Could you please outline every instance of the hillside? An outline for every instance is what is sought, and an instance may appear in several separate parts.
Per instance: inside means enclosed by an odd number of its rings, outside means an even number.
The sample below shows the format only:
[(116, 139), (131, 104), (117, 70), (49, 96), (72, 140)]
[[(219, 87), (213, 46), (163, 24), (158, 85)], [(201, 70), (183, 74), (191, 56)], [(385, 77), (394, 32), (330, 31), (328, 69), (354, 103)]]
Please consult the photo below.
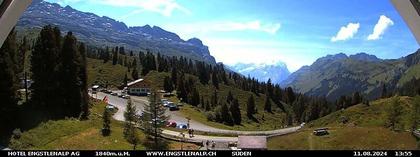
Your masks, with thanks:
[[(381, 95), (383, 84), (387, 86), (388, 91), (393, 92), (399, 82), (404, 84), (409, 76), (410, 80), (412, 76), (417, 74), (414, 69), (415, 64), (407, 65), (407, 60), (414, 57), (407, 57), (399, 59), (387, 60), (378, 59), (377, 57), (363, 53), (358, 54), (349, 56), (342, 54), (330, 55), (317, 59), (312, 65), (303, 67), (289, 76), (286, 80), (282, 82), (282, 85), (289, 86), (298, 91), (308, 95), (321, 96), (325, 96), (330, 100), (335, 100), (343, 95), (350, 95), (355, 92), (361, 92), (366, 98), (375, 99)], [(407, 69), (413, 69), (408, 71)]]
[(203, 45), (202, 41), (196, 38), (185, 40), (181, 39), (177, 34), (167, 31), (157, 26), (151, 26), (147, 25), (143, 26), (129, 27), (122, 22), (120, 22), (105, 16), (101, 17), (92, 13), (82, 12), (68, 6), (63, 7), (55, 3), (51, 3), (41, 0), (34, 0), (30, 6), (26, 10), (18, 21), (17, 26), (17, 31), (27, 31), (25, 30), (38, 31), (42, 27), (49, 24), (60, 27), (63, 32), (72, 31), (80, 41), (84, 42), (89, 45), (93, 45), (98, 47), (109, 46), (123, 46), (130, 50), (136, 52), (149, 49), (155, 52), (163, 53), (168, 56), (183, 56), (198, 60), (205, 61), (212, 64), (216, 63), (214, 57), (211, 56), (207, 46)]
[[(356, 105), (340, 111), (337, 111), (326, 116), (313, 121), (307, 124), (307, 127), (298, 133), (289, 135), (270, 138), (268, 144), (270, 149), (344, 149), (414, 149), (418, 149), (416, 139), (412, 136), (410, 132), (404, 131), (412, 129), (415, 112), (414, 114), (415, 109), (413, 107), (415, 104), (420, 105), (419, 98), (415, 99), (411, 97), (396, 97), (392, 98), (382, 99), (370, 103), (369, 106), (362, 104)], [(398, 99), (403, 106), (402, 113), (402, 117), (400, 118), (401, 130), (396, 132), (385, 127), (387, 116), (387, 111), (394, 99)], [(320, 136), (314, 136), (312, 132), (314, 128), (328, 127), (330, 135)], [(347, 119), (347, 123), (343, 123), (343, 119)], [(420, 128), (420, 124), (417, 124), (417, 128)], [(417, 115), (417, 121), (420, 120)]]
[[(185, 117), (189, 117), (204, 124), (218, 128), (234, 130), (270, 130), (282, 128), (286, 125), (286, 114), (278, 107), (273, 104), (273, 113), (268, 113), (264, 111), (264, 101), (266, 97), (264, 94), (259, 94), (259, 96), (249, 91), (245, 91), (230, 85), (221, 84), (217, 92), (220, 102), (225, 101), (227, 96), (229, 92), (232, 92), (233, 96), (238, 99), (240, 105), (242, 121), (242, 125), (237, 125), (231, 126), (216, 122), (208, 120), (207, 115), (213, 113), (213, 111), (206, 111), (202, 108), (200, 106), (196, 107), (191, 105), (185, 105), (181, 108), (181, 112)], [(196, 76), (190, 75), (186, 75), (186, 78), (191, 78), (195, 81), (194, 86), (198, 87), (198, 91), (204, 100), (209, 101), (211, 100), (212, 95), (217, 88), (212, 87), (214, 86), (201, 84)], [(168, 73), (161, 73), (153, 71), (146, 75), (145, 79), (151, 81), (154, 88), (159, 89), (163, 89), (163, 78), (171, 75)], [(258, 112), (254, 115), (255, 119), (254, 120), (250, 119), (246, 116), (246, 106), (249, 95), (253, 95), (255, 98), (256, 107)], [(175, 96), (168, 98), (172, 101), (177, 102), (181, 101)]]
[[(373, 127), (384, 126), (386, 122), (387, 116), (386, 110), (392, 105), (392, 101), (393, 98), (381, 99), (371, 102), (369, 106), (362, 104), (356, 105), (340, 111), (337, 111), (326, 116), (318, 119), (309, 123), (308, 126), (312, 127), (333, 126), (348, 126)], [(404, 97), (397, 97), (402, 105), (403, 106), (402, 111), (403, 113), (401, 119), (402, 130), (410, 130), (413, 124), (413, 116), (415, 111), (414, 106), (415, 104), (419, 105), (419, 99), (415, 99), (411, 97), (402, 96)], [(348, 119), (348, 122), (345, 124), (341, 123), (342, 118)], [(420, 124), (417, 124), (417, 128), (420, 128)]]
[[(102, 127), (102, 115), (105, 105), (103, 102), (99, 102), (92, 99), (93, 105), (91, 109), (91, 114), (88, 120), (82, 121), (75, 119), (52, 120), (40, 124), (33, 128), (22, 132), (19, 138), (12, 139), (9, 147), (13, 149), (26, 150), (132, 150), (132, 145), (124, 139), (123, 130), (124, 127), (122, 122), (111, 119), (111, 135), (106, 137), (102, 137), (100, 130)], [(169, 149), (180, 149), (180, 143), (171, 141), (166, 141), (169, 145)], [(185, 143), (183, 148), (198, 149), (196, 145)], [(140, 141), (145, 141), (145, 136), (143, 132), (139, 131)], [(138, 150), (142, 150), (147, 149), (141, 142), (137, 147)]]

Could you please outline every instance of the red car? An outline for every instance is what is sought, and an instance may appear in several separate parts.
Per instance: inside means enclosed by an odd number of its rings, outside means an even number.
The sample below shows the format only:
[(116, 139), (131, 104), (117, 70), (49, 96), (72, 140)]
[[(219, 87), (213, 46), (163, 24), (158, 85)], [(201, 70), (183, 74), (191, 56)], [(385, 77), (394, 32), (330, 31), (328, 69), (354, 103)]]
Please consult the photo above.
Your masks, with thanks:
[(167, 125), (165, 126), (170, 127), (171, 127), (175, 128), (177, 125), (178, 124), (174, 121), (168, 121)]

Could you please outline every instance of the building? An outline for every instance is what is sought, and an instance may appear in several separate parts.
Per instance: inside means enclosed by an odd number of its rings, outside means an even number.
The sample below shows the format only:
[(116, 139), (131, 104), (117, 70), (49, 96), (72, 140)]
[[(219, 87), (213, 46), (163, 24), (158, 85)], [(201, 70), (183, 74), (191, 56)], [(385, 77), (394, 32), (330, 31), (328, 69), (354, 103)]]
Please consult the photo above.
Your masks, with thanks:
[(137, 80), (136, 80), (127, 84), (127, 94), (132, 95), (142, 96), (146, 96), (151, 92), (150, 83), (147, 81), (143, 79), (139, 79)]
[(418, 43), (420, 44), (420, 0), (391, 0), (392, 3), (404, 20), (409, 27), (411, 31), (415, 37)]
[(238, 136), (238, 149), (243, 150), (267, 150), (267, 137), (265, 136)]

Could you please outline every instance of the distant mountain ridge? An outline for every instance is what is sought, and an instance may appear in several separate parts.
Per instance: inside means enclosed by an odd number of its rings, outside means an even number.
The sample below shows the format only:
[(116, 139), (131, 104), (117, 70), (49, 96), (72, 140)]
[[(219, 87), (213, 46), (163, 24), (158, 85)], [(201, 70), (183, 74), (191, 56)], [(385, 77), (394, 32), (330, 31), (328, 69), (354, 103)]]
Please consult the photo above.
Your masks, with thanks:
[(278, 84), (287, 78), (290, 74), (290, 73), (285, 63), (284, 63), (280, 61), (276, 61), (278, 62), (268, 63), (262, 63), (258, 64), (252, 63), (239, 63), (229, 66), (228, 67), (228, 68), (245, 76), (248, 76), (253, 77), (260, 81), (268, 81), (270, 78), (272, 83)]
[[(420, 61), (420, 50), (414, 53), (399, 59), (391, 59), (385, 60), (377, 58), (376, 56), (364, 53), (360, 53), (348, 56), (342, 53), (327, 56), (319, 58), (311, 66), (304, 66), (292, 74), (285, 80), (280, 83), (284, 87), (288, 86), (292, 87), (295, 91), (301, 92), (307, 95), (320, 96), (324, 96), (330, 100), (335, 100), (344, 94), (348, 96), (355, 92), (361, 92), (366, 98), (373, 99), (378, 97), (381, 95), (383, 85), (385, 84), (390, 92), (392, 92), (399, 86), (401, 86), (402, 78), (406, 80), (410, 79), (407, 75), (407, 69), (413, 69)], [(410, 73), (410, 77), (414, 77), (414, 74)]]
[(153, 52), (158, 52), (170, 56), (182, 56), (210, 63), (215, 65), (216, 62), (213, 56), (211, 56), (207, 46), (204, 45), (200, 39), (194, 38), (184, 41), (177, 34), (165, 30), (157, 26), (152, 27), (148, 25), (142, 26), (129, 27), (124, 23), (105, 16), (101, 17), (91, 13), (79, 11), (69, 6), (61, 7), (59, 4), (46, 2), (42, 0), (34, 0), (20, 18), (17, 25), (17, 29), (27, 29), (40, 28), (49, 24), (59, 26), (62, 31), (72, 31), (80, 40), (96, 46), (124, 46), (128, 49), (136, 52), (149, 49)]

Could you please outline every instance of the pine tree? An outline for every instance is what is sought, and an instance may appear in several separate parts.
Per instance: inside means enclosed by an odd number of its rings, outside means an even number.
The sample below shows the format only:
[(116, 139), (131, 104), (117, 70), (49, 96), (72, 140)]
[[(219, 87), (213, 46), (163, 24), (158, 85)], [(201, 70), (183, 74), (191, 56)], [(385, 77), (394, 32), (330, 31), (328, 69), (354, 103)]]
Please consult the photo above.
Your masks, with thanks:
[(132, 102), (130, 98), (127, 102), (126, 110), (124, 113), (125, 122), (124, 123), (124, 132), (123, 130), (124, 137), (129, 143), (133, 145), (133, 150), (135, 150), (140, 141), (137, 133), (136, 124), (136, 118), (135, 114), (137, 113), (135, 106), (132, 105)]
[(389, 127), (393, 130), (397, 130), (401, 128), (401, 116), (403, 113), (403, 108), (398, 97), (393, 97), (391, 101), (391, 102), (390, 106), (386, 109), (387, 117), (387, 124), (386, 122), (387, 127)]
[(381, 98), (387, 98), (388, 97), (388, 93), (387, 88), (385, 84), (383, 84), (381, 96)]
[(122, 85), (122, 87), (127, 87), (128, 85), (128, 78), (127, 73), (125, 73)]
[(163, 87), (164, 85), (164, 90), (168, 92), (172, 92), (173, 90), (173, 85), (172, 80), (168, 77), (170, 76), (166, 76), (165, 78), (164, 76), (164, 82)]
[(63, 110), (68, 108), (64, 107), (63, 100), (60, 89), (58, 87), (58, 80), (60, 75), (58, 71), (60, 49), (56, 34), (51, 26), (47, 25), (41, 29), (40, 33), (35, 42), (31, 57), (31, 66), (32, 78), (34, 82), (31, 86), (31, 103), (39, 108), (45, 109), (47, 114), (46, 116), (51, 118), (58, 115), (62, 115)]
[(200, 95), (197, 89), (197, 88), (194, 87), (192, 91), (191, 105), (196, 106), (200, 103)]
[(118, 53), (118, 46), (117, 48), (113, 50), (112, 60), (112, 64), (115, 65), (118, 63), (119, 56)]
[(271, 106), (271, 102), (269, 97), (267, 96), (266, 96), (264, 108), (264, 110), (268, 112), (272, 112)]
[(139, 78), (139, 76), (137, 68), (135, 68), (133, 69), (131, 74), (133, 79), (136, 80), (140, 79)]
[(226, 100), (227, 98), (226, 102), (227, 100), (227, 103), (231, 103), (232, 102), (234, 98), (233, 99), (233, 95), (231, 91), (229, 91), (227, 96)]
[(80, 58), (80, 62), (79, 79), (81, 83), (81, 86), (80, 91), (82, 96), (81, 101), (80, 108), (81, 106), (81, 111), (80, 118), (83, 120), (88, 119), (89, 113), (89, 97), (88, 92), (87, 73), (87, 69), (86, 48), (84, 43), (81, 43), (79, 47)]
[(174, 82), (175, 88), (177, 84), (176, 85), (177, 81), (177, 70), (176, 66), (173, 66), (171, 72), (171, 77), (173, 84)]
[(218, 94), (217, 90), (214, 90), (213, 95), (211, 97), (211, 106), (213, 107), (218, 105)]
[(248, 97), (247, 106), (247, 114), (248, 118), (253, 118), (253, 114), (257, 111), (255, 111), (255, 100), (253, 95), (250, 95), (249, 99)]
[(4, 135), (11, 130), (7, 130), (15, 127), (15, 118), (17, 107), (17, 97), (16, 92), (17, 88), (16, 81), (16, 72), (14, 67), (15, 63), (14, 61), (14, 57), (17, 51), (16, 44), (16, 34), (14, 30), (12, 30), (4, 42), (0, 49), (0, 100), (2, 101), (0, 104), (0, 121), (2, 125), (0, 128), (0, 135)]
[(150, 147), (154, 149), (160, 149), (158, 148), (162, 146), (159, 143), (159, 139), (160, 135), (162, 132), (162, 127), (164, 127), (165, 123), (164, 123), (168, 118), (165, 114), (166, 109), (163, 106), (160, 102), (160, 96), (157, 92), (152, 92), (149, 97), (149, 103), (144, 106), (143, 116), (141, 120), (142, 122), (143, 128), (145, 129), (145, 133), (151, 138), (153, 138), (154, 144), (154, 145)]
[(350, 104), (355, 105), (356, 105), (362, 102), (362, 99), (359, 93), (360, 92), (355, 92), (356, 93), (353, 93), (352, 99), (352, 103)]
[(102, 120), (103, 118), (103, 126), (101, 132), (103, 136), (109, 136), (111, 132), (111, 126), (110, 128), (111, 118), (110, 120), (111, 115), (109, 110), (105, 108), (104, 112), (103, 113)]
[(241, 124), (241, 113), (239, 104), (237, 99), (233, 99), (233, 101), (231, 103), (229, 110), (232, 116), (232, 117), (234, 124), (239, 125)]
[(221, 109), (221, 113), (220, 113), (222, 117), (223, 122), (228, 125), (233, 125), (233, 122), (231, 114), (229, 113), (229, 109), (226, 103), (223, 103)]
[(213, 71), (212, 76), (212, 80), (213, 86), (217, 89), (219, 89), (219, 81), (217, 77), (217, 75), (215, 71)]
[(79, 76), (81, 69), (81, 64), (82, 60), (76, 44), (77, 44), (77, 39), (73, 36), (72, 32), (68, 32), (64, 38), (63, 45), (61, 53), (59, 60), (60, 61), (59, 70), (60, 77), (59, 82), (59, 91), (62, 95), (63, 99), (61, 100), (63, 101), (62, 105), (64, 105), (60, 110), (65, 112), (64, 116), (76, 117), (80, 115), (81, 111), (82, 97), (83, 97), (81, 91), (83, 91), (82, 86), (82, 80), (81, 82)]

